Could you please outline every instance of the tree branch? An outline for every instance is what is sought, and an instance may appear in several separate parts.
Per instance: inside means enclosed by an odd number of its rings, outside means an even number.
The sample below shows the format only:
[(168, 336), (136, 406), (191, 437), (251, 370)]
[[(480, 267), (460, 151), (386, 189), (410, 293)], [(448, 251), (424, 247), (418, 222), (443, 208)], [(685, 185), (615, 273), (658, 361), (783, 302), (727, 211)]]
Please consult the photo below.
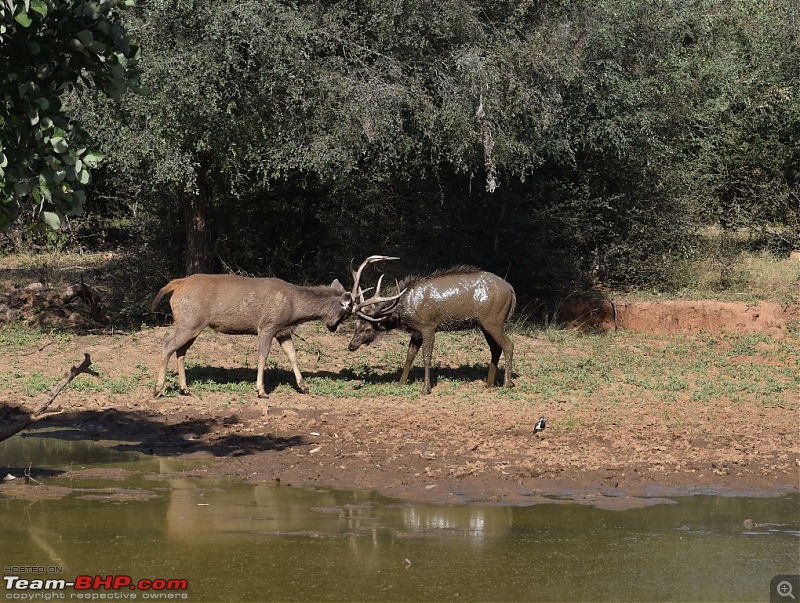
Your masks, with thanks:
[(34, 423), (40, 420), (42, 414), (52, 403), (63, 388), (81, 373), (86, 373), (96, 377), (100, 376), (97, 372), (90, 368), (91, 364), (91, 359), (89, 353), (84, 353), (85, 358), (82, 363), (76, 366), (71, 367), (65, 376), (52, 390), (47, 400), (25, 417), (6, 427), (0, 428), (0, 441), (4, 440), (27, 428)]

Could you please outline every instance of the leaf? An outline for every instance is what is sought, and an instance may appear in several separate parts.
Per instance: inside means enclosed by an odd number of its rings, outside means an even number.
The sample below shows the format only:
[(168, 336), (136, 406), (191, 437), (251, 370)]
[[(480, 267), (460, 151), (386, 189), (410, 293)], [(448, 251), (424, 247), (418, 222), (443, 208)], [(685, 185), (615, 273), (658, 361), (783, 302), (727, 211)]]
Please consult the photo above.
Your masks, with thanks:
[(79, 215), (83, 212), (85, 199), (85, 193), (82, 191), (75, 191), (70, 195), (71, 205), (70, 209), (66, 213), (66, 215), (75, 216)]
[(63, 137), (53, 137), (50, 141), (53, 148), (56, 153), (65, 153), (69, 147), (66, 141)]
[(98, 163), (103, 159), (104, 155), (98, 151), (93, 150), (89, 150), (83, 157), (82, 159), (85, 165), (91, 168), (97, 167)]
[(28, 28), (32, 23), (32, 19), (26, 12), (22, 12), (15, 16), (15, 20), (22, 26)]
[(32, 10), (43, 16), (46, 16), (48, 11), (46, 3), (42, 0), (32, 0), (30, 5)]
[(51, 212), (45, 211), (40, 214), (40, 218), (42, 222), (50, 228), (54, 230), (60, 230), (62, 223), (61, 216), (55, 212)]
[(90, 45), (94, 40), (93, 36), (91, 32), (87, 30), (82, 30), (76, 34), (77, 39), (85, 46)]
[(52, 198), (52, 194), (50, 186), (48, 180), (48, 175), (52, 180), (52, 174), (45, 170), (46, 171), (39, 175), (39, 185), (37, 189), (34, 189), (34, 193), (40, 192), (43, 197), (48, 200)]

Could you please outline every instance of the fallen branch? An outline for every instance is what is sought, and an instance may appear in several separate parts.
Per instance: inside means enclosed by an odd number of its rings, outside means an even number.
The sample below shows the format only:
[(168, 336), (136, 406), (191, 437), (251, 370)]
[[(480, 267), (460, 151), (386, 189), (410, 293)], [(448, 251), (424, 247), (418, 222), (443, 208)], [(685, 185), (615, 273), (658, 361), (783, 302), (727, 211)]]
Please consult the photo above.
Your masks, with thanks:
[(0, 441), (4, 440), (27, 428), (41, 418), (42, 413), (50, 406), (62, 389), (81, 373), (86, 373), (96, 377), (99, 376), (97, 372), (90, 368), (91, 364), (91, 359), (89, 354), (85, 353), (85, 358), (81, 364), (72, 367), (65, 376), (53, 389), (50, 394), (48, 399), (25, 417), (6, 427), (0, 428)]

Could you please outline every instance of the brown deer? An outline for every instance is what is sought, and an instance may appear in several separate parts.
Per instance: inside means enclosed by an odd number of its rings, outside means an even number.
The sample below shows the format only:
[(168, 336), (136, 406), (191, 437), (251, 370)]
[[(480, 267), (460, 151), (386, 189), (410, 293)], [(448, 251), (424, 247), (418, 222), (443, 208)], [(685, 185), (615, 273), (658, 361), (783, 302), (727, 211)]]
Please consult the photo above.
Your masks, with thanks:
[[(165, 340), (154, 394), (157, 398), (164, 389), (168, 363), (173, 353), (177, 356), (179, 388), (182, 394), (189, 395), (184, 368), (185, 354), (200, 333), (208, 326), (220, 333), (258, 335), (258, 362), (256, 386), (259, 398), (266, 397), (263, 379), (264, 368), (274, 337), (278, 341), (291, 363), (298, 389), (305, 394), (308, 390), (298, 366), (292, 336), (296, 325), (313, 320), (322, 320), (330, 331), (335, 331), (341, 322), (352, 313), (357, 284), (348, 293), (337, 279), (329, 286), (305, 287), (292, 284), (277, 278), (249, 278), (233, 275), (196, 274), (184, 278), (172, 280), (159, 291), (152, 302), (152, 312), (156, 309), (164, 296), (169, 294), (175, 330), (173, 334)], [(396, 258), (375, 255), (366, 259), (359, 269), (358, 276), (369, 263)]]
[[(485, 336), (491, 351), (491, 359), (487, 379), (487, 386), (494, 385), (500, 353), (505, 355), (504, 387), (512, 386), (513, 343), (504, 330), (504, 324), (515, 310), (516, 298), (513, 287), (498, 275), (470, 266), (459, 266), (448, 270), (439, 271), (425, 277), (410, 277), (397, 284), (398, 295), (381, 298), (379, 279), (375, 296), (366, 300), (359, 288), (360, 301), (352, 310), (357, 315), (355, 332), (348, 347), (351, 352), (375, 340), (381, 333), (399, 328), (412, 333), (405, 364), (399, 384), (406, 383), (414, 359), (421, 346), (424, 360), (424, 382), (421, 393), (427, 394), (431, 391), (430, 368), (435, 335), (437, 331), (462, 329), (478, 326)], [(354, 276), (357, 286), (359, 274)], [(354, 286), (353, 297), (357, 293)]]

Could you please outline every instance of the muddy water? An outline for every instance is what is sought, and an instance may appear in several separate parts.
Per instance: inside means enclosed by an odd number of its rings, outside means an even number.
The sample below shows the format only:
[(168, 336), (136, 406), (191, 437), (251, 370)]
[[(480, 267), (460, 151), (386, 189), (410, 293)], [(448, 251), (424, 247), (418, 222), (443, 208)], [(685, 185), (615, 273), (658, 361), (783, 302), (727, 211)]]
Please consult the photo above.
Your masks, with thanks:
[[(186, 580), (187, 590), (77, 590), (70, 588), (23, 589), (6, 577), (0, 587), (0, 600), (30, 600), (33, 594), (68, 600), (101, 595), (119, 600), (143, 600), (170, 595), (170, 600), (211, 601), (406, 601), (445, 600), (528, 601), (669, 600), (768, 601), (770, 579), (777, 574), (797, 573), (800, 566), (800, 498), (796, 495), (759, 498), (696, 496), (622, 512), (560, 502), (523, 507), (414, 505), (362, 492), (300, 489), (278, 484), (252, 484), (185, 477), (181, 461), (116, 451), (95, 443), (55, 437), (15, 437), (0, 444), (0, 472), (18, 475), (31, 463), (42, 486), (19, 479), (0, 485), (0, 562), (5, 576), (72, 581), (78, 576), (130, 576), (133, 581), (163, 579)], [(80, 478), (59, 477), (59, 471), (108, 468)]]

